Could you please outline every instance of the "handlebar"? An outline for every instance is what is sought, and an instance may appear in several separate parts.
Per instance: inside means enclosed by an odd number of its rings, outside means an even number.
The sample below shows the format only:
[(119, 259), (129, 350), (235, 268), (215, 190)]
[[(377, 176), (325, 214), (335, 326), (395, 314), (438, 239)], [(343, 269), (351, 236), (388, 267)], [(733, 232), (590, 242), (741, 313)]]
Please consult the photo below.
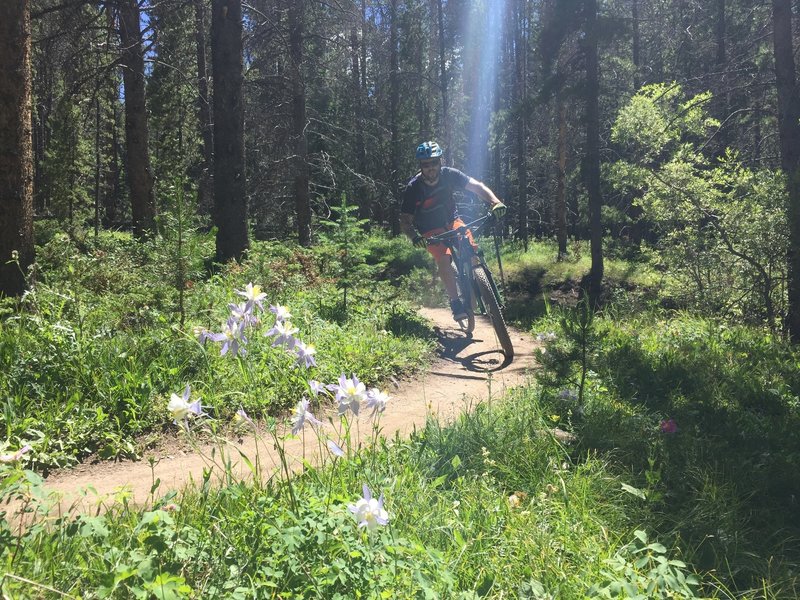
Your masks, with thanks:
[(495, 217), (491, 212), (471, 222), (445, 232), (426, 238), (427, 245), (442, 243), (447, 243), (457, 238), (465, 233), (469, 229), (476, 227), (473, 235), (478, 235), (483, 227), (496, 221)]

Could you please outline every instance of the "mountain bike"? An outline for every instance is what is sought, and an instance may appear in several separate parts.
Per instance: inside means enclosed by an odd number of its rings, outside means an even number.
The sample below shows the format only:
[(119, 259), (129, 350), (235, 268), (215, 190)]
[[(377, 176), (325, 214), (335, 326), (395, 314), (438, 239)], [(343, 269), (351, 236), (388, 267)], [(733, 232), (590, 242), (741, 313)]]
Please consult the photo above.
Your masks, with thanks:
[(496, 221), (495, 217), (490, 213), (471, 222), (443, 233), (426, 238), (428, 244), (443, 244), (450, 249), (452, 266), (455, 272), (459, 296), (468, 317), (458, 322), (460, 327), (468, 335), (474, 330), (476, 309), (489, 317), (501, 348), (507, 360), (511, 360), (514, 354), (514, 350), (503, 315), (501, 297), (490, 270), (484, 259), (482, 252), (475, 252), (466, 234), (467, 230), (472, 230), (473, 236), (477, 237)]

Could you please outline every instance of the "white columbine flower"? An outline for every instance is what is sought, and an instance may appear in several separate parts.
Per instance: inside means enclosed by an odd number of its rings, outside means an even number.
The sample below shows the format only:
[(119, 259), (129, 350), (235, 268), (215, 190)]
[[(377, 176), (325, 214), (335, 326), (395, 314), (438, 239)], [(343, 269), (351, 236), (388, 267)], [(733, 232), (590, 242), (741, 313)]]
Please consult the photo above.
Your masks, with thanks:
[(364, 384), (360, 382), (356, 376), (352, 375), (350, 379), (346, 378), (344, 374), (341, 374), (338, 384), (333, 384), (329, 385), (329, 389), (335, 393), (335, 397), (339, 404), (338, 414), (343, 415), (349, 408), (354, 414), (358, 415), (360, 407), (360, 402), (366, 398), (366, 389)]
[(388, 512), (383, 508), (384, 498), (382, 493), (377, 500), (373, 498), (368, 486), (364, 483), (363, 490), (363, 497), (359, 499), (356, 503), (348, 506), (349, 511), (355, 515), (359, 528), (364, 527), (371, 531), (375, 529), (379, 526), (384, 526), (388, 524), (389, 518)]
[(304, 398), (297, 404), (292, 420), (293, 425), (292, 430), (292, 434), (295, 435), (302, 429), (306, 421), (315, 426), (318, 426), (322, 424), (309, 410), (310, 402)]
[(289, 321), (292, 317), (292, 316), (288, 308), (279, 304), (269, 306), (271, 307), (268, 309), (275, 315), (276, 321)]
[(293, 327), (290, 321), (276, 321), (275, 325), (265, 333), (265, 336), (275, 336), (272, 346), (278, 346), (284, 344), (290, 349), (294, 347), (296, 340), (294, 334), (298, 332), (297, 328)]
[(185, 422), (190, 415), (197, 416), (202, 414), (202, 407), (199, 400), (190, 403), (190, 387), (188, 383), (181, 398), (173, 393), (168, 404), (167, 409), (171, 414), (176, 424), (181, 420)]
[(388, 394), (376, 388), (372, 388), (367, 392), (365, 408), (373, 408), (373, 415), (384, 411), (390, 398)]
[(266, 294), (262, 292), (262, 288), (258, 285), (253, 285), (251, 281), (246, 287), (245, 290), (236, 290), (237, 294), (245, 298), (248, 306), (250, 309), (254, 305), (258, 306), (263, 311), (262, 301), (266, 298)]

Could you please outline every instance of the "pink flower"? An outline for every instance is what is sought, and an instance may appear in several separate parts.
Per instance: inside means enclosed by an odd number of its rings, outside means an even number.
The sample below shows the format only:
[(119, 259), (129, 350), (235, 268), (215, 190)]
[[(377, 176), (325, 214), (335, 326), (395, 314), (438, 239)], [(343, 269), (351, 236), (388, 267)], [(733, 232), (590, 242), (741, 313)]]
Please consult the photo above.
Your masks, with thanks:
[(673, 434), (678, 431), (678, 427), (674, 419), (671, 418), (666, 420), (662, 420), (660, 423), (660, 429), (661, 433), (668, 434)]

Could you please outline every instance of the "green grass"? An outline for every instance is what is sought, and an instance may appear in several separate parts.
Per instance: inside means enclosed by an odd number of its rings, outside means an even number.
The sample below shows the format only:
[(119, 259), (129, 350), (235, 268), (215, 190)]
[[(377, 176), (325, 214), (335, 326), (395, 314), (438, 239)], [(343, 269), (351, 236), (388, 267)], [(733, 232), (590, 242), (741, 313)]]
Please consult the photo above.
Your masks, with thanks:
[[(795, 349), (763, 330), (653, 308), (659, 300), (658, 278), (645, 264), (608, 260), (609, 304), (582, 332), (576, 314), (547, 303), (519, 305), (515, 321), (557, 335), (542, 355), (537, 381), (478, 407), (449, 426), (432, 421), (410, 439), (381, 443), (374, 451), (349, 449), (348, 457), (286, 481), (277, 477), (258, 485), (231, 480), (219, 489), (204, 483), (177, 495), (157, 489), (146, 508), (119, 503), (103, 515), (42, 521), (21, 532), (0, 524), (0, 591), (10, 597), (274, 598), (681, 598), (792, 599), (800, 593), (797, 509), (800, 485), (800, 357)], [(420, 365), (431, 348), (430, 332), (409, 307), (407, 290), (422, 290), (429, 281), (425, 257), (401, 243), (376, 235), (365, 238), (363, 284), (349, 289), (346, 314), (329, 247), (309, 251), (277, 244), (257, 244), (246, 262), (215, 271), (205, 268), (210, 240), (196, 237), (186, 265), (192, 282), (185, 299), (185, 325), (180, 327), (176, 288), (169, 276), (166, 241), (142, 246), (111, 236), (97, 248), (79, 249), (57, 236), (42, 252), (41, 282), (21, 307), (8, 303), (0, 334), (2, 421), (8, 450), (30, 441), (34, 448), (22, 464), (39, 468), (76, 460), (90, 452), (135, 453), (137, 435), (177, 434), (164, 406), (188, 382), (221, 430), (241, 405), (254, 414), (280, 414), (306, 391), (306, 375), (329, 382), (345, 371), (371, 384)], [(303, 337), (317, 344), (319, 365), (311, 374), (294, 369), (287, 353), (254, 334), (245, 360), (230, 360), (191, 336), (192, 326), (219, 327), (235, 294), (249, 281), (264, 284), (270, 301), (289, 305)], [(535, 243), (527, 254), (510, 245), (503, 255), (510, 290), (534, 296), (569, 290), (589, 268), (585, 253), (571, 261), (553, 262), (555, 246)], [(21, 496), (34, 513), (41, 502), (39, 476), (14, 464), (0, 464), (0, 504)], [(391, 525), (366, 534), (346, 508), (359, 498), (364, 483), (385, 497)], [(552, 433), (555, 426), (576, 436), (565, 444)], [(667, 418), (678, 424), (675, 434), (660, 430)]]
[[(35, 465), (41, 469), (73, 464), (94, 453), (106, 458), (137, 455), (148, 437), (173, 428), (165, 407), (170, 396), (189, 384), (208, 411), (223, 419), (242, 406), (255, 417), (281, 414), (307, 393), (307, 378), (330, 381), (344, 372), (358, 374), (366, 383), (374, 385), (423, 366), (432, 349), (430, 328), (415, 314), (405, 295), (386, 282), (367, 281), (351, 291), (347, 312), (343, 310), (341, 295), (317, 256), (307, 251), (278, 244), (255, 243), (246, 262), (231, 265), (213, 274), (204, 269), (205, 256), (213, 250), (208, 237), (191, 237), (192, 254), (188, 255), (182, 324), (175, 273), (169, 273), (171, 247), (165, 239), (140, 245), (118, 234), (107, 234), (91, 247), (79, 247), (65, 236), (55, 236), (39, 253), (40, 279), (19, 305), (6, 300), (7, 316), (0, 323), (0, 427), (8, 446), (30, 443), (36, 448)], [(300, 338), (319, 347), (318, 367), (306, 372), (290, 368), (294, 358), (282, 348), (273, 348), (263, 334), (272, 324), (270, 312), (265, 312), (262, 325), (249, 332), (247, 368), (239, 361), (220, 356), (220, 343), (200, 344), (192, 331), (197, 326), (220, 332), (228, 314), (228, 304), (242, 300), (235, 292), (250, 282), (261, 284), (268, 294), (266, 302), (290, 306)]]

